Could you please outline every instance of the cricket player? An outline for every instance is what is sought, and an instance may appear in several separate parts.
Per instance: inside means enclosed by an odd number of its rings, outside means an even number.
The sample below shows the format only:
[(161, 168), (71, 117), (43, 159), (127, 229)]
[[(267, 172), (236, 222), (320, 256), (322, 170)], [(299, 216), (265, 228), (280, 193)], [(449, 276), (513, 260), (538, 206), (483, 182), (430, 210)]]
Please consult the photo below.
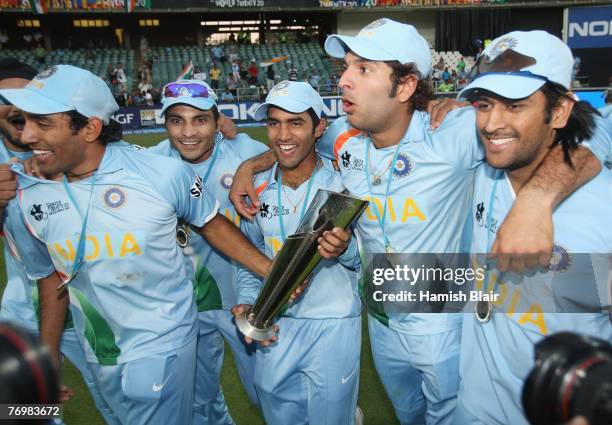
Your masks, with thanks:
[[(39, 335), (39, 298), (36, 283), (27, 277), (19, 252), (26, 253), (33, 248), (29, 246), (23, 247), (22, 244), (27, 244), (28, 238), (19, 237), (25, 228), (19, 219), (20, 226), (16, 229), (9, 224), (3, 227), (4, 245), (4, 257), (7, 280), (0, 307), (0, 320), (6, 320), (18, 324), (32, 334)], [(77, 339), (70, 315), (68, 315), (61, 341), (60, 350), (78, 369), (89, 389), (96, 406), (108, 424), (118, 423), (111, 410), (101, 396), (96, 386), (87, 363), (84, 352)], [(12, 105), (0, 106), (0, 163), (6, 163), (13, 158), (25, 160), (32, 156), (31, 148), (20, 141), (24, 123), (22, 113)], [(37, 74), (36, 70), (15, 59), (8, 58), (0, 61), (0, 89), (15, 88), (23, 88)], [(60, 393), (60, 401), (67, 401), (72, 394), (72, 390), (62, 385)], [(16, 208), (10, 208), (4, 213), (18, 215), (20, 211)]]
[[(335, 35), (329, 36), (324, 47), (331, 56), (344, 59), (345, 70), (340, 80), (345, 117), (338, 118), (324, 134), (317, 147), (319, 154), (338, 161), (344, 185), (352, 195), (370, 199), (371, 206), (357, 223), (356, 230), (365, 253), (397, 252), (406, 253), (452, 253), (467, 252), (469, 245), (466, 233), (476, 167), (484, 160), (484, 152), (478, 141), (473, 108), (463, 108), (450, 112), (438, 130), (430, 131), (430, 116), (424, 111), (432, 95), (427, 78), (431, 70), (431, 58), (428, 44), (412, 26), (380, 18), (367, 26), (355, 37)], [(388, 314), (379, 308), (369, 309), (368, 325), (375, 366), (401, 424), (449, 424), (452, 420), (459, 383), (459, 352), (461, 333), (461, 315), (444, 313)], [(498, 232), (493, 252), (527, 254), (504, 259), (509, 267), (518, 267), (527, 259), (541, 262), (550, 255), (548, 239), (551, 228), (550, 215), (555, 205), (569, 193), (577, 171), (569, 167), (563, 168), (554, 176), (542, 171), (563, 161), (562, 150), (557, 149), (543, 162), (541, 170), (531, 178), (507, 219), (509, 223)], [(239, 197), (246, 193), (255, 201), (256, 195), (244, 181), (242, 171), (247, 177), (269, 165), (271, 159), (265, 155), (246, 164), (236, 173), (232, 200), (240, 213), (251, 214), (253, 209), (245, 208)], [(589, 151), (577, 150), (575, 165), (590, 178), (596, 171), (588, 168), (599, 162)]]
[[(458, 407), (454, 424), (528, 424), (521, 403), (521, 392), (524, 380), (534, 364), (534, 344), (547, 335), (562, 331), (572, 331), (612, 341), (612, 325), (608, 313), (551, 313), (545, 306), (554, 297), (571, 302), (582, 302), (585, 307), (610, 309), (610, 299), (602, 299), (600, 305), (589, 304), (587, 295), (590, 290), (588, 274), (583, 266), (588, 253), (612, 253), (611, 216), (612, 172), (605, 167), (595, 178), (577, 190), (554, 210), (554, 259), (547, 274), (541, 271), (527, 275), (490, 273), (487, 290), (513, 292), (492, 305), (493, 311), (489, 318), (478, 320), (475, 315), (467, 315), (464, 321), (461, 355), (461, 384)], [(573, 150), (599, 127), (607, 130), (610, 141), (610, 127), (588, 103), (576, 101), (570, 94), (573, 59), (570, 49), (560, 40), (544, 31), (515, 32), (498, 37), (485, 49), (483, 58), (476, 64), (472, 81), (459, 95), (475, 103), (480, 140), (485, 150), (487, 163), (479, 166), (476, 176), (474, 197), (472, 202), (473, 226), (472, 253), (486, 253), (495, 236), (496, 224), (502, 222), (529, 178), (552, 147), (558, 144), (568, 151)], [(543, 297), (540, 289), (553, 278), (554, 287)], [(520, 301), (515, 299), (512, 282), (520, 282)], [(578, 290), (562, 295), (563, 282)], [(514, 313), (508, 313), (511, 301), (517, 305)], [(609, 265), (605, 270), (604, 282), (608, 282)]]
[[(177, 231), (177, 238), (189, 260), (194, 276), (194, 296), (197, 303), (199, 328), (198, 332), (194, 424), (234, 424), (227, 408), (220, 383), (225, 340), (232, 350), (240, 378), (252, 402), (258, 404), (253, 383), (254, 346), (246, 344), (235, 326), (230, 310), (237, 302), (237, 264), (221, 253), (212, 248), (202, 237), (185, 225), (180, 225)], [(232, 140), (225, 139), (218, 130), (217, 95), (207, 84), (199, 80), (184, 80), (166, 84), (162, 94), (162, 113), (168, 138), (148, 151), (183, 160), (203, 181), (204, 187), (219, 202), (219, 212), (238, 226), (241, 220), (228, 198), (234, 172), (244, 160), (268, 150), (265, 144), (256, 141), (244, 134), (239, 134)]]
[[(248, 242), (230, 221), (217, 213), (218, 205), (203, 187), (202, 179), (181, 161), (108, 143), (119, 138), (118, 124), (109, 118), (118, 108), (106, 84), (88, 71), (68, 65), (58, 65), (41, 72), (23, 89), (0, 90), (0, 96), (23, 111), (25, 121), (21, 142), (30, 146), (41, 172), (47, 176), (64, 175), (60, 181), (41, 180), (25, 175), (16, 165), (20, 186), (17, 200), (31, 239), (45, 244), (48, 252), (22, 258), (31, 279), (38, 279), (41, 304), (41, 338), (56, 354), (69, 299), (75, 327), (100, 391), (121, 424), (183, 424), (192, 421), (196, 357), (197, 315), (190, 278), (183, 253), (176, 243), (176, 229), (179, 218), (191, 224), (211, 245), (241, 262), (255, 273), (266, 275), (270, 261)], [(58, 272), (47, 276), (39, 271), (44, 267)], [(58, 285), (69, 291), (58, 292)]]
[[(285, 311), (277, 323), (280, 328), (280, 336), (259, 346), (256, 355), (254, 380), (265, 422), (270, 425), (299, 424), (354, 424), (358, 390), (361, 332), (361, 304), (357, 290), (359, 257), (356, 243), (350, 232), (336, 228), (326, 234), (326, 240), (320, 242), (319, 250), (324, 259), (313, 271), (309, 285), (304, 294)], [(288, 236), (294, 233), (319, 188), (338, 192), (343, 190), (340, 177), (329, 160), (318, 158), (314, 146), (327, 124), (322, 116), (323, 99), (308, 83), (284, 81), (276, 85), (256, 111), (255, 116), (257, 120), (267, 119), (268, 136), (276, 161), (272, 169), (255, 177), (262, 204), (260, 212), (252, 222), (243, 220), (240, 225), (247, 237), (269, 257), (273, 258)], [(254, 304), (262, 285), (261, 280), (246, 271), (240, 271), (239, 276), (238, 306), (233, 310), (237, 314)]]

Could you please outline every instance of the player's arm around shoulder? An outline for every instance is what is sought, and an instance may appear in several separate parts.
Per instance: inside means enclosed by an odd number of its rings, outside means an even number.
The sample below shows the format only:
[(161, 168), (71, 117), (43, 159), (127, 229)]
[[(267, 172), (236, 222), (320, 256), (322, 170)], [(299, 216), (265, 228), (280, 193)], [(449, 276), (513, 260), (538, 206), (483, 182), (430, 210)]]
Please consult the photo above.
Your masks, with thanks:
[(267, 145), (257, 140), (252, 138), (248, 135), (244, 133), (238, 133), (235, 138), (230, 141), (232, 149), (242, 161), (245, 161), (256, 156), (268, 151), (269, 149)]
[(344, 116), (336, 119), (328, 126), (317, 142), (316, 147), (317, 152), (321, 157), (337, 161), (337, 153), (342, 144), (347, 141), (351, 137), (360, 134), (361, 132), (350, 125), (346, 117)]

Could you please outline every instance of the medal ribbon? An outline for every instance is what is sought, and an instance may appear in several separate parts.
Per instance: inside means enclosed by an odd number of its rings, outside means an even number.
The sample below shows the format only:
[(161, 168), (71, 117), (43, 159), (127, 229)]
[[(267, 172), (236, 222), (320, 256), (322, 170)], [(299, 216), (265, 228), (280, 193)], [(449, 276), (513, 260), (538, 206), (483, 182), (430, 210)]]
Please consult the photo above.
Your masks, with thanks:
[[(86, 234), (88, 218), (92, 202), (95, 183), (97, 179), (97, 173), (94, 173), (91, 179), (90, 194), (87, 209), (84, 217), (72, 192), (68, 181), (66, 175), (64, 175), (63, 184), (66, 191), (71, 202), (74, 204), (77, 211), (82, 220), (82, 226), (74, 262), (72, 264), (72, 270), (65, 280), (64, 279), (58, 288), (58, 290), (73, 280), (82, 265), (85, 254)], [(66, 269), (70, 268), (70, 264), (68, 264)]]
[(369, 194), (373, 204), (373, 209), (382, 232), (385, 245), (388, 252), (392, 247), (390, 241), (386, 233), (384, 224), (385, 224), (388, 203), (388, 199), (393, 173), (395, 169), (401, 143), (397, 145), (388, 174), (382, 218), (381, 217), (374, 201), (372, 186), (370, 175), (371, 173), (369, 161), (369, 152), (372, 139), (368, 138), (366, 144), (366, 153), (365, 158), (366, 176), (369, 192)]
[[(282, 188), (282, 172), (279, 168), (279, 176), (277, 186), (277, 198), (279, 210), (279, 223), (281, 235), (282, 242), (286, 241), (286, 236), (282, 214), (281, 192)], [(311, 190), (315, 175), (316, 175), (318, 162), (314, 170), (309, 179), (306, 192), (303, 203), (300, 215), (300, 223), (303, 218), (305, 214), (308, 203)]]

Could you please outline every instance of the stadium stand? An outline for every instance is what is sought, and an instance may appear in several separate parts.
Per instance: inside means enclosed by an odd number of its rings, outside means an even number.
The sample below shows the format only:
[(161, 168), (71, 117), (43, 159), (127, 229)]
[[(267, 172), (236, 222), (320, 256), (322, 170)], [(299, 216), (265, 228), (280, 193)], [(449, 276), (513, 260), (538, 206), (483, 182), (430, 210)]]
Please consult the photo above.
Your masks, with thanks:
[(40, 71), (50, 66), (58, 64), (68, 64), (80, 67), (88, 70), (104, 79), (108, 84), (107, 70), (109, 65), (116, 66), (119, 62), (123, 65), (127, 78), (127, 90), (131, 90), (134, 77), (134, 70), (135, 54), (134, 50), (113, 48), (97, 48), (93, 53), (88, 49), (79, 49), (75, 50), (59, 49), (47, 52), (44, 64), (38, 62), (32, 50), (20, 50), (0, 49), (0, 58), (9, 57), (15, 57)]

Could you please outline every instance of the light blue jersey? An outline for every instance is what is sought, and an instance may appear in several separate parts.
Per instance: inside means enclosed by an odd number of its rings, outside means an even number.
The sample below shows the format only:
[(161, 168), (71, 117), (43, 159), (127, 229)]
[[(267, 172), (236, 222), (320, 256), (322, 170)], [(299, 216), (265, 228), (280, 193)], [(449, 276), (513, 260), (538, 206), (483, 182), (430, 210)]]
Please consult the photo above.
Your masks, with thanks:
[[(84, 263), (74, 280), (69, 284), (72, 315), (77, 331), (85, 340), (84, 346), (88, 361), (112, 365), (178, 349), (196, 336), (196, 314), (192, 288), (182, 252), (176, 243), (176, 225), (179, 218), (200, 228), (216, 215), (216, 202), (204, 191), (201, 179), (179, 161), (144, 152), (108, 145), (96, 176), (66, 185), (61, 182), (37, 180), (19, 172), (19, 203), (29, 230), (38, 239), (45, 243), (56, 270), (67, 276), (71, 274), (83, 221), (87, 217)], [(46, 264), (48, 259), (32, 257), (25, 260), (28, 273), (38, 264)]]
[[(343, 184), (351, 194), (372, 201), (358, 222), (356, 228), (364, 253), (385, 253), (385, 238), (374, 210), (376, 207), (382, 220), (387, 185), (392, 159), (399, 148), (388, 195), (387, 213), (383, 220), (387, 237), (394, 251), (405, 253), (453, 253), (465, 251), (462, 246), (468, 210), (471, 199), (475, 167), (481, 162), (484, 156), (478, 140), (475, 124), (475, 111), (471, 108), (462, 108), (449, 114), (437, 131), (431, 132), (429, 128), (429, 115), (420, 111), (414, 111), (408, 130), (399, 145), (376, 150), (366, 135), (350, 126), (346, 118), (338, 118), (324, 134), (318, 145), (319, 154), (337, 161), (341, 171)], [(413, 334), (433, 334), (460, 327), (461, 315), (437, 314), (397, 314), (387, 315), (383, 313), (375, 316), (392, 329)], [(368, 178), (374, 180), (377, 176), (381, 183), (368, 185)], [(366, 160), (369, 165), (369, 177), (366, 171)]]
[[(533, 276), (523, 278), (520, 286), (506, 285), (505, 293), (498, 285), (495, 291), (503, 295), (497, 303), (505, 312), (516, 310), (513, 314), (494, 313), (491, 320), (485, 323), (478, 322), (473, 314), (466, 315), (464, 322), (461, 357), (461, 387), (455, 424), (460, 425), (476, 423), (485, 424), (527, 424), (521, 405), (521, 392), (524, 380), (534, 364), (534, 344), (547, 335), (562, 331), (572, 331), (605, 339), (612, 342), (612, 327), (609, 314), (579, 313), (547, 313), (551, 307), (544, 304), (553, 299), (555, 292), (549, 281), (550, 274), (537, 273)], [(553, 215), (554, 232), (555, 286), (559, 290), (561, 281), (576, 285), (587, 283), (578, 253), (612, 253), (612, 202), (612, 171), (604, 169), (599, 175), (579, 189), (558, 206)], [(485, 253), (495, 237), (495, 233), (514, 203), (515, 193), (505, 174), (485, 164), (478, 168), (473, 206), (473, 237), (472, 252)], [(506, 274), (501, 280), (506, 283), (516, 279), (516, 275)], [(500, 279), (493, 275), (488, 285), (500, 284)], [(580, 296), (586, 297), (589, 288), (585, 285), (580, 292)], [(610, 299), (598, 298), (603, 305), (610, 305)], [(542, 288), (552, 290), (548, 296), (542, 296)], [(604, 275), (604, 281), (610, 278)]]
[[(0, 306), (0, 320), (10, 320), (32, 332), (38, 332), (38, 319), (35, 307), (35, 299), (37, 295), (36, 282), (29, 280), (21, 263), (13, 233), (3, 229), (4, 243), (3, 249), (6, 268), (7, 281)], [(0, 163), (6, 163), (13, 157), (25, 160), (31, 156), (31, 152), (18, 152), (9, 150), (0, 137)], [(16, 202), (11, 202), (6, 210), (3, 224), (7, 224), (7, 215), (15, 216), (18, 225), (25, 230)], [(49, 272), (47, 276), (55, 270), (51, 267), (42, 271), (42, 273)], [(29, 243), (28, 237), (24, 243)], [(44, 244), (41, 249), (44, 253)]]
[[(189, 238), (189, 244), (184, 250), (194, 267), (196, 279), (195, 284), (195, 295), (198, 311), (204, 311), (222, 308), (229, 311), (236, 304), (237, 284), (237, 264), (227, 257), (215, 250), (199, 235), (186, 228)], [(217, 133), (213, 152), (207, 160), (197, 164), (186, 163), (193, 171), (203, 179), (207, 192), (214, 196), (219, 203), (219, 212), (239, 227), (241, 219), (229, 199), (228, 195), (233, 179), (233, 175), (242, 162), (267, 150), (267, 146), (250, 138), (244, 134), (240, 134), (233, 140), (227, 140)], [(170, 141), (166, 139), (156, 146), (149, 149), (150, 152), (174, 158), (181, 159), (180, 153), (172, 147)]]
[[(288, 307), (278, 321), (280, 329), (279, 341), (268, 347), (257, 347), (254, 380), (265, 422), (270, 425), (299, 424), (353, 424), (358, 392), (361, 325), (361, 304), (357, 289), (357, 283), (360, 266), (357, 243), (353, 237), (345, 253), (333, 260), (324, 260), (314, 269), (308, 286), (303, 295)], [(256, 176), (255, 181), (261, 204), (260, 212), (252, 222), (242, 221), (241, 226), (246, 236), (270, 259), (281, 249), (285, 238), (296, 231), (304, 211), (320, 188), (341, 193), (343, 189), (339, 175), (329, 160), (321, 160), (311, 177), (294, 190), (286, 185), (280, 185), (277, 176), (278, 163), (269, 171)], [(239, 273), (239, 304), (253, 304), (261, 288), (261, 280), (241, 269)]]
[[(229, 413), (220, 384), (224, 352), (224, 340), (231, 349), (235, 360), (238, 373), (246, 391), (253, 403), (258, 403), (253, 382), (254, 357), (254, 348), (247, 346), (233, 322), (233, 317), (229, 310), (237, 303), (237, 281), (238, 265), (230, 259), (210, 246), (199, 234), (195, 233), (188, 227), (183, 227), (189, 236), (187, 246), (183, 249), (191, 275), (194, 281), (194, 295), (198, 311), (199, 330), (197, 348), (196, 382), (193, 424), (221, 425), (234, 423)], [(252, 139), (243, 133), (232, 140), (225, 139), (217, 132), (213, 151), (209, 158), (201, 163), (195, 164), (185, 163), (198, 175), (203, 178), (205, 189), (219, 201), (219, 212), (239, 227), (240, 217), (229, 200), (228, 195), (235, 172), (242, 162), (267, 150), (265, 145)], [(181, 159), (180, 152), (173, 147), (168, 139), (149, 149), (150, 152), (174, 158)]]
[(595, 131), (591, 138), (582, 142), (582, 146), (589, 148), (603, 164), (612, 165), (612, 119), (610, 113), (611, 109), (602, 108), (600, 111), (605, 118), (595, 117)]
[[(285, 238), (293, 233), (299, 225), (303, 204), (309, 205), (319, 188), (339, 192), (343, 190), (339, 174), (334, 170), (332, 163), (324, 159), (311, 178), (294, 190), (286, 185), (280, 187), (276, 177), (277, 163), (268, 171), (255, 176), (255, 182), (261, 204), (260, 211), (252, 222), (243, 220), (241, 225), (244, 235), (269, 258), (273, 258), (283, 245), (281, 220)], [(346, 251), (336, 260), (323, 260), (314, 270), (307, 290), (302, 297), (285, 311), (284, 315), (288, 317), (318, 319), (355, 317), (361, 314), (361, 304), (357, 290), (359, 263), (359, 256), (356, 242), (353, 238)], [(239, 272), (239, 284), (238, 304), (253, 304), (262, 286), (261, 279), (241, 268)], [(277, 202), (280, 191), (281, 205)], [(308, 191), (310, 179), (314, 179)]]

